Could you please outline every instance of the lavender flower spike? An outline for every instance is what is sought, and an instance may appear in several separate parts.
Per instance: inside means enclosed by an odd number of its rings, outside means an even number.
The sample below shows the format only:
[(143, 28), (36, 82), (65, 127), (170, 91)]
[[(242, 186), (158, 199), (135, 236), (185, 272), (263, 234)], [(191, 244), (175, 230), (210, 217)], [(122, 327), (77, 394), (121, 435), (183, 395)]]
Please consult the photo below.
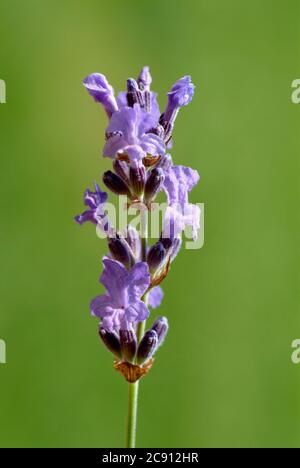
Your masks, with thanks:
[(114, 112), (118, 111), (118, 106), (116, 100), (114, 96), (114, 91), (112, 87), (108, 82), (105, 76), (101, 74), (97, 73), (93, 73), (84, 79), (83, 83), (89, 93), (94, 99), (97, 103), (98, 102), (102, 104), (109, 118), (111, 117)]
[[(87, 210), (74, 219), (80, 224), (91, 222), (104, 231), (109, 254), (103, 258), (103, 271), (99, 280), (106, 290), (90, 302), (90, 314), (99, 318), (99, 337), (114, 357), (114, 367), (129, 384), (129, 397), (126, 448), (135, 448), (137, 401), (139, 380), (149, 372), (154, 362), (154, 356), (169, 330), (167, 317), (158, 317), (150, 329), (145, 331), (149, 311), (160, 306), (164, 295), (161, 284), (169, 274), (171, 264), (182, 246), (182, 235), (187, 225), (192, 227), (194, 240), (200, 224), (200, 207), (189, 202), (189, 193), (199, 180), (198, 172), (188, 167), (173, 164), (171, 155), (166, 153), (171, 147), (171, 140), (174, 123), (180, 108), (189, 104), (194, 96), (194, 86), (189, 76), (184, 76), (175, 83), (168, 94), (168, 100), (165, 112), (161, 113), (157, 100), (157, 94), (151, 90), (152, 79), (148, 65), (144, 66), (136, 79), (128, 77), (126, 89), (115, 97), (113, 89), (104, 75), (96, 73), (89, 75), (84, 81), (84, 85), (91, 96), (104, 107), (109, 119), (105, 133), (103, 155), (112, 159), (113, 171), (107, 169), (102, 179), (106, 187), (118, 196), (127, 195), (127, 201), (119, 200), (126, 211), (132, 207), (140, 211), (140, 217), (129, 221), (119, 230), (111, 227), (106, 210), (107, 194), (95, 183), (95, 191), (85, 190), (84, 201)], [(156, 208), (157, 195), (162, 191), (166, 192), (167, 204), (159, 238), (150, 244), (148, 239), (149, 229), (154, 224), (148, 225), (149, 213)], [(122, 208), (119, 203), (120, 224), (123, 224)], [(139, 224), (139, 233), (135, 227), (137, 220)]]
[(117, 261), (107, 258), (103, 259), (104, 270), (100, 278), (100, 282), (105, 286), (107, 293), (99, 296), (92, 300), (90, 307), (92, 315), (102, 318), (102, 327), (108, 331), (132, 330), (134, 323), (140, 322), (146, 320), (149, 315), (149, 310), (141, 298), (149, 287), (150, 281), (150, 276), (148, 266), (145, 262), (140, 262), (134, 265), (129, 272), (126, 269), (122, 264)]

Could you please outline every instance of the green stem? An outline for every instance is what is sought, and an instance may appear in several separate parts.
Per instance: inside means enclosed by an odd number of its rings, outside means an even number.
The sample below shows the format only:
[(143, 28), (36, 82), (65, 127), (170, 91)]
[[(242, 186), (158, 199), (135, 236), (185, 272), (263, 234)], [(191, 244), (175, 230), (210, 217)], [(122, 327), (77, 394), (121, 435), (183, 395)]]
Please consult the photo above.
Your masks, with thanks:
[[(134, 383), (129, 383), (129, 393), (128, 408), (127, 429), (126, 444), (126, 448), (135, 448), (136, 444), (137, 411), (138, 409), (138, 402), (139, 380)], [(142, 261), (146, 261), (147, 251), (147, 236), (148, 232), (147, 221), (147, 212), (142, 210), (140, 211), (141, 220), (140, 224), (141, 230), (142, 257)], [(146, 321), (142, 321), (144, 322), (139, 322), (137, 329), (137, 338), (139, 344), (144, 334), (145, 330)], [(148, 300), (148, 294), (146, 293), (142, 299), (147, 306)]]
[[(139, 380), (134, 383), (129, 383), (129, 395), (128, 408), (127, 429), (126, 444), (126, 448), (135, 448), (136, 438), (137, 417), (138, 403)], [(137, 333), (137, 337), (139, 343), (144, 335), (145, 330), (146, 320), (138, 324)], [(148, 300), (148, 294), (144, 294), (146, 295), (143, 298), (143, 299), (147, 306)]]
[(133, 383), (129, 383), (129, 389), (128, 412), (127, 429), (126, 444), (126, 448), (135, 448), (136, 438), (137, 411), (138, 397), (139, 381)]

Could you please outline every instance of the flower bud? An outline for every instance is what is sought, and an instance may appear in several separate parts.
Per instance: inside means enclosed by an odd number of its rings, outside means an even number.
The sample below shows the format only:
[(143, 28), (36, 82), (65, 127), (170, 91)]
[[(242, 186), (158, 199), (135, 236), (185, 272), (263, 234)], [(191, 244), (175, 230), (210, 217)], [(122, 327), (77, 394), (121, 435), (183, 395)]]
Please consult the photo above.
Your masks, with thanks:
[(160, 241), (163, 245), (166, 250), (168, 250), (172, 247), (173, 241), (171, 238), (167, 237), (165, 237), (161, 236)]
[(131, 253), (128, 245), (126, 241), (126, 240), (117, 237), (113, 237), (108, 240), (108, 246), (111, 254), (114, 259), (120, 262), (121, 262), (128, 270), (131, 264)]
[(129, 78), (127, 81), (127, 97), (128, 107), (133, 107), (137, 102), (142, 108), (144, 104), (142, 92), (141, 92), (137, 83), (133, 78)]
[(145, 187), (144, 195), (145, 197), (145, 201), (148, 202), (154, 199), (158, 192), (161, 190), (165, 177), (163, 170), (160, 168), (154, 168), (151, 172), (146, 182)]
[(165, 237), (161, 236), (160, 241), (163, 245), (166, 250), (166, 255), (168, 255), (170, 259), (170, 261), (173, 261), (177, 255), (180, 249), (182, 242), (181, 238), (179, 237), (180, 236), (171, 238), (169, 237)]
[(139, 88), (137, 83), (135, 79), (131, 78), (128, 78), (127, 83), (127, 92), (129, 93), (133, 93), (139, 91)]
[(122, 160), (115, 159), (113, 162), (113, 167), (116, 174), (122, 179), (126, 182), (130, 181), (129, 180), (129, 171), (128, 164), (124, 161), (120, 161)]
[(166, 250), (163, 245), (162, 242), (159, 241), (153, 245), (149, 250), (148, 254), (147, 255), (147, 262), (151, 273), (156, 271), (160, 266), (164, 260), (166, 255)]
[(111, 171), (106, 171), (103, 176), (103, 181), (107, 188), (117, 195), (126, 195), (131, 198), (131, 193), (129, 188), (127, 184), (117, 175), (115, 174)]
[(194, 92), (195, 87), (191, 81), (191, 76), (184, 76), (175, 83), (168, 94), (168, 103), (165, 114), (168, 119), (171, 113), (172, 114), (174, 110), (178, 109), (189, 104), (193, 98)]
[(132, 225), (128, 225), (127, 230), (126, 236), (126, 240), (130, 247), (136, 260), (139, 261), (141, 258), (141, 240), (138, 231)]
[(139, 87), (142, 91), (146, 90), (149, 91), (152, 80), (152, 79), (149, 68), (148, 66), (144, 66), (140, 73), (138, 78), (137, 81)]
[(101, 339), (105, 345), (108, 350), (114, 354), (117, 358), (121, 359), (122, 357), (120, 341), (118, 336), (117, 333), (108, 331), (101, 326), (99, 328), (99, 335)]
[(137, 353), (137, 365), (141, 365), (147, 361), (152, 357), (156, 350), (158, 345), (158, 338), (157, 333), (153, 330), (148, 330), (143, 337), (139, 345)]
[(162, 344), (168, 331), (169, 325), (168, 326), (168, 321), (166, 317), (161, 316), (156, 319), (151, 328), (151, 330), (155, 331), (157, 333), (158, 339), (158, 347)]
[(128, 362), (133, 362), (136, 354), (137, 348), (137, 340), (135, 332), (131, 330), (120, 330), (120, 339), (122, 355), (124, 359)]
[(142, 100), (142, 104), (140, 103), (141, 107), (145, 107), (144, 108), (147, 112), (151, 112), (151, 98), (150, 87), (152, 80), (152, 78), (148, 66), (144, 66), (142, 70), (138, 77), (137, 82), (138, 87), (140, 91), (140, 93)]
[(131, 187), (134, 194), (139, 196), (143, 193), (145, 184), (146, 174), (144, 166), (139, 166), (135, 167), (130, 167), (129, 175)]
[(190, 76), (184, 76), (173, 85), (168, 95), (168, 103), (166, 108), (164, 112), (160, 118), (160, 124), (164, 127), (165, 133), (165, 141), (168, 142), (171, 138), (174, 125), (176, 119), (180, 108), (189, 104), (193, 98), (194, 92), (194, 86), (192, 82)]

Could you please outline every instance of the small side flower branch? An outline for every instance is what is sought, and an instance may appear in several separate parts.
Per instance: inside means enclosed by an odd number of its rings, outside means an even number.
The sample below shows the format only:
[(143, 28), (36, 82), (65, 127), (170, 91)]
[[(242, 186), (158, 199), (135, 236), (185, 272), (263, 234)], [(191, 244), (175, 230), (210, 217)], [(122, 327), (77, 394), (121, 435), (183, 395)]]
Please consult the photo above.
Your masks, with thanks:
[[(84, 86), (97, 103), (102, 104), (109, 120), (105, 135), (103, 155), (112, 159), (113, 171), (104, 172), (103, 182), (107, 189), (115, 194), (128, 197), (128, 206), (140, 206), (140, 232), (129, 223), (124, 233), (112, 226), (104, 207), (109, 195), (96, 183), (93, 191), (87, 189), (84, 195), (84, 203), (87, 209), (74, 219), (80, 224), (91, 222), (104, 232), (107, 239), (108, 253), (103, 259), (103, 271), (99, 280), (107, 292), (92, 299), (90, 306), (91, 315), (100, 318), (99, 335), (105, 346), (114, 355), (114, 367), (129, 382), (129, 399), (126, 447), (135, 447), (138, 388), (140, 378), (149, 372), (154, 362), (154, 356), (164, 341), (168, 330), (168, 319), (160, 315), (146, 330), (146, 322), (150, 314), (149, 309), (159, 307), (164, 296), (160, 285), (169, 273), (170, 267), (182, 244), (182, 231), (190, 224), (195, 239), (200, 225), (200, 208), (188, 202), (188, 194), (199, 180), (198, 172), (188, 167), (174, 164), (168, 151), (171, 147), (174, 124), (180, 108), (190, 103), (194, 94), (194, 87), (189, 76), (185, 76), (177, 81), (170, 90), (165, 111), (161, 114), (157, 101), (157, 95), (150, 90), (152, 79), (148, 67), (144, 67), (136, 80), (131, 78), (127, 80), (127, 90), (115, 97), (114, 91), (104, 75), (96, 73), (89, 75), (84, 81)], [(164, 215), (160, 238), (151, 246), (148, 242), (147, 214), (160, 191), (165, 191), (168, 205)]]

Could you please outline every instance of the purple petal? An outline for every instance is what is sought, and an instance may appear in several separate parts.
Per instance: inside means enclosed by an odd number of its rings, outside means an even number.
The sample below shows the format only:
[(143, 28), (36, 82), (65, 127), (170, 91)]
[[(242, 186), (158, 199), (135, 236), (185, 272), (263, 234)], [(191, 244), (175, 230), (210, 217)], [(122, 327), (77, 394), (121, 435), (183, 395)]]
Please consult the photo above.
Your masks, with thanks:
[(148, 297), (149, 304), (152, 308), (156, 308), (160, 306), (163, 298), (163, 291), (161, 287), (159, 286), (157, 286), (152, 289), (151, 290)]
[(102, 192), (99, 185), (95, 182), (95, 192), (93, 192), (89, 189), (86, 190), (84, 194), (84, 204), (92, 209), (98, 208), (97, 207), (101, 204), (102, 204), (106, 202), (108, 196), (106, 192)]
[(93, 224), (97, 224), (103, 218), (104, 214), (104, 209), (103, 205), (107, 199), (107, 193), (101, 191), (100, 186), (95, 182), (95, 191), (93, 192), (89, 189), (86, 190), (84, 194), (84, 204), (90, 208), (90, 209), (75, 217), (75, 221), (79, 224), (83, 224), (86, 222), (92, 222)]
[(91, 301), (90, 306), (91, 314), (98, 317), (102, 318), (107, 314), (111, 315), (113, 313), (113, 309), (111, 306), (111, 298), (107, 295), (101, 295), (96, 297)]
[(120, 92), (117, 97), (117, 103), (119, 110), (120, 110), (125, 107), (128, 107), (127, 96), (127, 92)]
[[(196, 205), (192, 204), (185, 204), (183, 208), (180, 204), (173, 204), (167, 208), (165, 213), (163, 225), (162, 237), (167, 238), (174, 239), (181, 236), (183, 230), (185, 229), (186, 225), (192, 226), (192, 231), (194, 241), (197, 239), (197, 233), (200, 226), (200, 207)], [(177, 254), (176, 251), (173, 256)]]
[(102, 320), (101, 324), (103, 328), (110, 332), (114, 331), (118, 332), (120, 328), (123, 315), (119, 313), (121, 312), (118, 310), (111, 310), (113, 311), (109, 314), (105, 315), (102, 319)]
[(132, 303), (141, 298), (148, 288), (150, 284), (150, 276), (148, 264), (145, 262), (139, 262), (132, 267), (129, 273), (128, 280), (128, 291), (129, 301)]
[(172, 134), (173, 127), (180, 108), (190, 103), (194, 94), (194, 86), (191, 82), (191, 76), (185, 76), (179, 80), (172, 86), (171, 90), (168, 94), (168, 101), (166, 109), (161, 118), (164, 127), (166, 131), (166, 139), (169, 140)]
[(152, 133), (150, 133), (143, 135), (140, 139), (140, 144), (146, 154), (155, 155), (153, 156), (160, 155), (164, 155), (165, 151), (165, 145), (162, 139), (158, 136)]
[(119, 132), (123, 135), (123, 137), (127, 144), (135, 144), (138, 134), (138, 114), (136, 108), (125, 107), (119, 111), (114, 113), (107, 128), (106, 132), (107, 134)]
[(96, 102), (98, 102), (102, 104), (109, 117), (118, 110), (117, 103), (114, 96), (114, 91), (104, 75), (97, 73), (93, 73), (84, 79), (83, 83), (90, 95), (94, 98)]
[(143, 150), (141, 146), (137, 145), (132, 145), (124, 148), (124, 153), (128, 155), (130, 159), (131, 163), (131, 165), (136, 166), (140, 166), (142, 162), (142, 160), (146, 155), (145, 151)]
[(139, 300), (138, 300), (128, 306), (125, 311), (125, 317), (127, 321), (132, 323), (136, 322), (140, 322), (145, 320), (147, 319), (149, 315), (149, 311), (146, 305), (143, 301)]
[(146, 110), (142, 109), (137, 106), (137, 111), (139, 115), (139, 119), (140, 123), (139, 128), (139, 135), (146, 133), (151, 129), (157, 126), (158, 122), (159, 124), (160, 112), (159, 107), (157, 102), (156, 93), (151, 92), (151, 112), (147, 112)]
[(176, 238), (181, 235), (182, 232), (185, 228), (185, 224), (184, 219), (182, 212), (181, 206), (172, 205), (167, 208), (165, 212), (164, 219), (163, 223), (162, 238), (168, 239), (172, 239)]
[(173, 165), (172, 158), (170, 154), (166, 154), (162, 156), (159, 161), (156, 165), (157, 168), (160, 168), (165, 172), (169, 171)]
[(116, 154), (120, 152), (126, 148), (127, 144), (127, 143), (123, 136), (119, 133), (109, 137), (106, 142), (103, 149), (103, 155), (106, 157), (115, 158)]
[(100, 278), (100, 282), (104, 285), (108, 292), (111, 298), (111, 302), (114, 306), (119, 307), (123, 307), (126, 301), (124, 298), (126, 288), (128, 279), (128, 273), (125, 267), (120, 263), (118, 261), (107, 258), (103, 260), (104, 269)]
[(92, 222), (93, 224), (97, 224), (97, 222), (95, 218), (95, 211), (93, 210), (87, 210), (80, 215), (75, 216), (74, 219), (77, 223), (81, 225), (87, 222)]
[[(157, 93), (153, 92), (151, 92), (151, 109), (150, 113), (146, 113), (146, 111), (142, 111), (144, 112), (149, 116), (147, 122), (147, 130), (148, 130), (154, 127), (158, 124), (161, 113), (159, 107), (157, 100)], [(117, 103), (120, 111), (123, 107), (128, 107), (127, 97), (127, 93), (125, 92), (120, 92), (117, 98)]]
[(193, 97), (195, 87), (191, 81), (191, 76), (185, 76), (178, 80), (172, 87), (168, 94), (169, 100), (169, 104), (172, 108), (181, 107), (188, 105), (191, 101)]
[(188, 167), (182, 166), (172, 166), (165, 174), (164, 189), (167, 195), (169, 204), (179, 203), (183, 207), (188, 201), (188, 193), (198, 182), (200, 178), (198, 172)]
[(148, 153), (152, 155), (164, 154), (165, 150), (164, 142), (157, 135), (145, 133), (152, 128), (157, 122), (151, 113), (148, 113), (136, 104), (132, 107), (124, 107), (119, 111), (113, 114), (106, 132), (108, 139), (104, 147), (103, 152), (104, 156), (112, 157), (116, 156), (118, 152), (127, 154), (133, 160), (140, 161)]

